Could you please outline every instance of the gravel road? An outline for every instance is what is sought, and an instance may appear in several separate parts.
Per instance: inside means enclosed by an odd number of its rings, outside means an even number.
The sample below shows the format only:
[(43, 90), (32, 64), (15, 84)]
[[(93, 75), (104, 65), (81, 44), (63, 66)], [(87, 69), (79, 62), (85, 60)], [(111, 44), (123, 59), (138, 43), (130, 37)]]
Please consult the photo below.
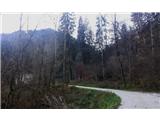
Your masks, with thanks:
[(121, 107), (120, 105), (119, 109), (133, 109), (131, 108), (140, 109), (146, 108), (150, 109), (155, 108), (160, 108), (160, 93), (153, 93), (137, 92), (130, 91), (120, 90), (111, 89), (99, 88), (91, 87), (79, 86), (75, 86), (74, 84), (75, 87), (87, 89), (99, 90), (100, 91), (112, 92), (118, 95), (119, 97), (120, 95), (121, 101)]

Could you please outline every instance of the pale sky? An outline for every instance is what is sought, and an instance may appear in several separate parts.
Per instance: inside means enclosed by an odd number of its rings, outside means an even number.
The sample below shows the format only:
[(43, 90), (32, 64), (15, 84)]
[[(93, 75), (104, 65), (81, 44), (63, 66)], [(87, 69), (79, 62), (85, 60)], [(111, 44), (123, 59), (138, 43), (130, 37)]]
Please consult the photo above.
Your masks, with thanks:
[[(39, 13), (37, 14), (22, 14), (22, 23), (23, 27), (22, 28), (23, 30), (27, 30), (27, 22), (28, 24), (28, 29), (31, 30), (35, 29), (36, 25), (38, 25), (37, 29), (41, 29), (50, 28), (54, 29), (53, 20), (53, 18), (59, 18), (61, 15), (61, 13)], [(19, 28), (20, 14), (3, 14), (2, 17), (2, 32), (5, 33), (10, 33), (18, 30)], [(80, 16), (88, 18), (90, 25), (93, 31), (95, 32), (96, 28), (95, 26), (96, 22), (96, 17), (99, 13), (75, 13), (76, 15), (75, 19), (76, 21), (76, 26), (78, 26), (78, 20)], [(124, 22), (128, 24), (128, 25), (132, 25), (130, 18), (131, 13), (117, 13), (117, 20), (120, 22)], [(108, 22), (111, 22), (113, 19), (113, 14), (115, 13), (101, 13), (102, 14), (106, 14), (106, 15)]]

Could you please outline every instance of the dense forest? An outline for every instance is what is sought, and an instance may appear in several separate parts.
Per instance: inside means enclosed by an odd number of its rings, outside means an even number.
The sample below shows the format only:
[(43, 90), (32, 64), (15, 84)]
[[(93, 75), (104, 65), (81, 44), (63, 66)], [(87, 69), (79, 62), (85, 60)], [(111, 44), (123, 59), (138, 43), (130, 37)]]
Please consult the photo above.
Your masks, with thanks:
[[(1, 65), (2, 105), (5, 108), (13, 106), (13, 99), (17, 91), (24, 91), (21, 89), (28, 89), (33, 88), (39, 91), (43, 89), (62, 85), (66, 86), (75, 84), (78, 85), (95, 86), (100, 87), (122, 89), (128, 89), (146, 91), (160, 91), (160, 13), (131, 13), (131, 20), (134, 24), (130, 27), (127, 23), (118, 21), (115, 13), (112, 21), (110, 21), (105, 14), (98, 14), (96, 20), (96, 31), (93, 31), (88, 20), (81, 17), (79, 18), (78, 29), (74, 28), (76, 27), (74, 13), (63, 13), (58, 21), (52, 22), (56, 29), (49, 29), (37, 30), (37, 27), (33, 30), (24, 31), (22, 23), (23, 15), (20, 16), (19, 30), (10, 34), (2, 34), (1, 45)], [(77, 35), (75, 38), (74, 33), (77, 30)]]

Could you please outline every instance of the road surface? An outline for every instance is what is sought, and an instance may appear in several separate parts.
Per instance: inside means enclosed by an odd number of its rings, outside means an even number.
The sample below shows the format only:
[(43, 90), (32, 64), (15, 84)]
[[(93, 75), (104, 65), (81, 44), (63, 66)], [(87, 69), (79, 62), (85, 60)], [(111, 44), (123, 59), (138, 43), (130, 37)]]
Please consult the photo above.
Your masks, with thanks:
[(147, 108), (149, 109), (156, 108), (154, 109), (159, 108), (160, 108), (160, 93), (150, 93), (136, 92), (130, 91), (120, 90), (110, 89), (100, 88), (90, 87), (80, 86), (74, 85), (75, 87), (87, 89), (97, 90), (101, 91), (112, 92), (118, 95), (121, 99), (121, 104), (119, 108), (122, 109), (131, 109), (133, 108), (138, 109), (142, 108), (141, 109)]

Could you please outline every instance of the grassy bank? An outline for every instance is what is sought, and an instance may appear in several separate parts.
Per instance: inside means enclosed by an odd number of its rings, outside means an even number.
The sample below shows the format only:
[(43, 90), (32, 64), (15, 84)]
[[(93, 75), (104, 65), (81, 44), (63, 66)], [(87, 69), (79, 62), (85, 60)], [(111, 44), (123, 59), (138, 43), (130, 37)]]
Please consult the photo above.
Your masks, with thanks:
[(97, 109), (101, 109), (110, 108), (108, 109), (118, 108), (118, 105), (119, 107), (121, 101), (120, 97), (119, 97), (115, 94), (114, 93), (104, 92), (93, 90), (81, 89), (72, 87), (71, 90), (72, 92), (67, 95), (67, 99), (68, 107), (71, 108), (84, 108), (88, 109), (86, 108)]
[(88, 109), (92, 109), (113, 108), (118, 108), (118, 105), (119, 107), (121, 101), (120, 97), (119, 97), (113, 93), (106, 92), (102, 92), (93, 90), (82, 89), (73, 87), (63, 86), (59, 86), (47, 88), (39, 88), (23, 86), (24, 87), (18, 88), (15, 90), (10, 94), (9, 94), (6, 89), (5, 92), (2, 88), (2, 108), (17, 108), (17, 109), (21, 108), (22, 109), (24, 108), (45, 109), (43, 108), (48, 109), (46, 108), (53, 109), (69, 109), (69, 108), (73, 109), (84, 108)]

